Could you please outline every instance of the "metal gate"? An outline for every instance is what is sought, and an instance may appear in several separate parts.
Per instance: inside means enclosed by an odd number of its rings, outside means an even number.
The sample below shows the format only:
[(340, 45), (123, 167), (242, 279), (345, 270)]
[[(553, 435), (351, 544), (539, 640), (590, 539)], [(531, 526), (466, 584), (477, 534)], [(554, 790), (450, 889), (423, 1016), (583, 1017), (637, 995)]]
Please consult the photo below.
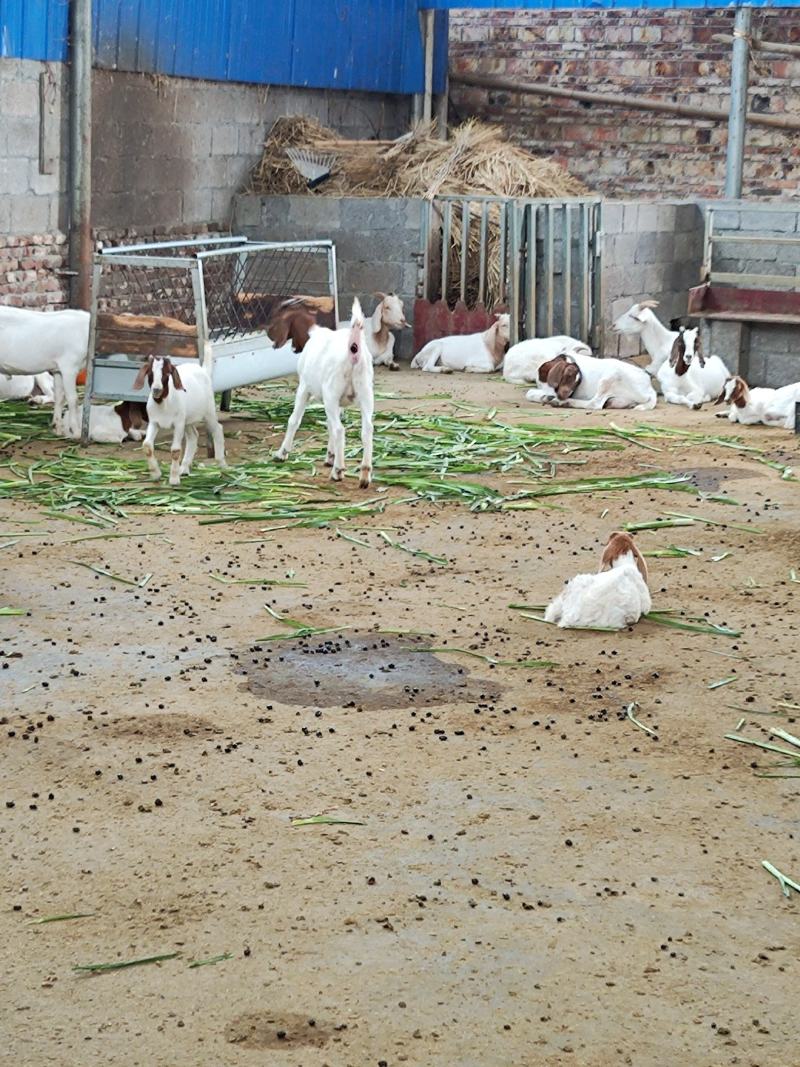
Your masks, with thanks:
[(415, 310), (415, 352), (435, 336), (484, 328), (491, 321), (494, 308), (503, 307), (511, 314), (511, 344), (522, 338), (563, 333), (574, 336), (598, 349), (601, 345), (600, 241), (601, 203), (599, 198), (539, 200), (486, 196), (440, 196), (426, 203), (422, 229), (421, 278)]

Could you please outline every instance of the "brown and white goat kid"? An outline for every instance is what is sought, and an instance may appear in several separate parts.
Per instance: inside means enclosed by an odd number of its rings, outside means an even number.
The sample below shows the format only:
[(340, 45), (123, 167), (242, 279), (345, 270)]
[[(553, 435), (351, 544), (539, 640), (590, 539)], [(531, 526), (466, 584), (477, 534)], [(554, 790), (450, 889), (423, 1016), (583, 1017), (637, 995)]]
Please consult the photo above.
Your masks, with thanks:
[(539, 366), (538, 373), (539, 381), (553, 392), (553, 397), (561, 401), (569, 399), (574, 393), (583, 378), (581, 372), (575, 360), (565, 354), (561, 354), (555, 358), (547, 361)]
[(204, 423), (209, 437), (213, 439), (214, 455), (221, 467), (226, 467), (223, 431), (218, 421), (210, 372), (198, 363), (183, 363), (179, 368), (168, 358), (155, 357), (151, 355), (142, 366), (134, 383), (134, 390), (141, 389), (147, 380), (151, 388), (147, 401), (148, 428), (142, 445), (153, 480), (159, 481), (162, 473), (154, 451), (155, 441), (160, 429), (172, 430), (170, 485), (179, 485), (181, 474), (188, 474), (197, 448), (199, 424)]
[(777, 388), (758, 387), (750, 388), (744, 378), (734, 375), (726, 381), (723, 389), (716, 402), (720, 404), (726, 402), (730, 405), (728, 413), (717, 413), (718, 419), (727, 417), (730, 421), (745, 424), (763, 424), (769, 426), (779, 426), (789, 430), (794, 429), (795, 419), (795, 405), (800, 403), (800, 382)]
[(647, 583), (648, 575), (646, 564), (629, 534), (615, 530), (610, 536), (602, 554), (599, 572), (595, 574), (580, 574), (569, 580), (564, 588), (546, 608), (545, 619), (563, 628), (607, 628), (620, 629), (634, 623), (651, 609), (651, 599)]
[(342, 480), (344, 473), (344, 429), (341, 417), (341, 408), (355, 402), (361, 410), (361, 435), (363, 451), (360, 479), (361, 489), (370, 486), (372, 471), (374, 394), (373, 389), (373, 363), (364, 340), (364, 317), (359, 300), (353, 302), (350, 325), (334, 331), (316, 324), (313, 314), (299, 301), (282, 304), (270, 329), (270, 336), (277, 348), (291, 338), (295, 351), (299, 351), (298, 370), (299, 381), (293, 411), (288, 422), (285, 437), (275, 456), (276, 461), (286, 460), (308, 403), (311, 398), (322, 399), (325, 408), (328, 431), (327, 465), (331, 466), (331, 480)]
[(510, 314), (502, 313), (488, 329), (480, 333), (464, 335), (453, 335), (428, 342), (412, 360), (410, 367), (433, 373), (450, 373), (455, 370), (476, 373), (491, 373), (498, 370), (502, 365), (510, 334)]
[(687, 329), (681, 327), (673, 344), (669, 358), (659, 366), (656, 376), (665, 400), (669, 403), (684, 405), (698, 410), (702, 405), (715, 399), (721, 391), (728, 376), (728, 370), (720, 357), (713, 355), (706, 357), (702, 352), (699, 328)]

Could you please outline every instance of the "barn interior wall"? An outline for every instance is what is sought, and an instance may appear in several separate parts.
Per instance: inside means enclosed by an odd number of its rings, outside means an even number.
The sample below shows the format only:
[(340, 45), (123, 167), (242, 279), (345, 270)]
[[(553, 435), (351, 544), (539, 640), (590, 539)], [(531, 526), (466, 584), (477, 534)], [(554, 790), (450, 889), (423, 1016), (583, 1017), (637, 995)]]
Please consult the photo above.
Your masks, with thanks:
[[(715, 34), (733, 32), (733, 10), (671, 10), (460, 10), (450, 13), (450, 76), (466, 73), (491, 74), (574, 89), (648, 96), (689, 105), (728, 109), (731, 45), (712, 40)], [(723, 188), (727, 134), (726, 124), (648, 112), (463, 86), (451, 81), (451, 121), (472, 115), (504, 125), (512, 137), (534, 153), (553, 156), (594, 191), (617, 197), (719, 196)], [(751, 125), (748, 131), (744, 176), (744, 196), (796, 196), (800, 182), (800, 138), (796, 132)], [(800, 57), (757, 54), (750, 68), (750, 110), (800, 117)], [(800, 9), (773, 10), (753, 9), (753, 35), (772, 42), (800, 42)]]
[[(233, 195), (244, 183), (272, 123), (281, 115), (301, 113), (315, 117), (349, 137), (394, 137), (408, 127), (408, 97), (335, 90), (314, 90), (201, 81), (96, 69), (93, 76), (93, 226), (99, 239), (175, 234), (230, 225)], [(53, 272), (63, 268), (67, 225), (68, 107), (68, 65), (0, 58), (0, 299), (33, 306), (58, 305), (66, 301), (66, 278)]]

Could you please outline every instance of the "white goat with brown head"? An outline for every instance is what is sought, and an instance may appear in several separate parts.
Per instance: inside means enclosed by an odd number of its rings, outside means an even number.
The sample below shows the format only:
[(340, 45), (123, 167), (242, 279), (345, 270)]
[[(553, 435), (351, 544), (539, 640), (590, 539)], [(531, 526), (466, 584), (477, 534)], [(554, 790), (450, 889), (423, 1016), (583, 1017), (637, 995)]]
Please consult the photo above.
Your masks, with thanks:
[(331, 480), (341, 480), (344, 475), (344, 429), (341, 417), (341, 408), (355, 402), (361, 410), (361, 432), (363, 452), (359, 486), (366, 489), (371, 483), (372, 469), (374, 396), (373, 391), (373, 363), (364, 341), (365, 325), (363, 313), (358, 298), (353, 301), (350, 325), (336, 331), (317, 325), (315, 313), (301, 299), (284, 301), (278, 310), (268, 332), (276, 348), (291, 340), (294, 350), (300, 353), (298, 364), (299, 381), (293, 411), (288, 422), (284, 440), (275, 455), (275, 460), (284, 461), (289, 454), (308, 402), (311, 398), (321, 399), (325, 408), (328, 431), (327, 465), (331, 467)]
[(476, 373), (492, 373), (501, 367), (508, 344), (510, 333), (510, 314), (501, 312), (493, 324), (481, 333), (448, 336), (428, 342), (413, 359), (411, 363), (412, 368), (434, 373), (450, 373), (455, 370)]

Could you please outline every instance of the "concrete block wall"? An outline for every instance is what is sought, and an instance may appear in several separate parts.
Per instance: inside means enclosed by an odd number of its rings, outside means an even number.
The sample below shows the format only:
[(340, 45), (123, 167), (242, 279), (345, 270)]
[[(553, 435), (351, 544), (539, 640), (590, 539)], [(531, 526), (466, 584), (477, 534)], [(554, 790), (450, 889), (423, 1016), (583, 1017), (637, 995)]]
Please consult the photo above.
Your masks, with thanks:
[[(714, 243), (712, 270), (739, 274), (773, 275), (796, 279), (795, 284), (800, 290), (800, 209), (787, 202), (777, 208), (740, 201), (730, 202), (719, 201), (705, 205), (713, 207), (714, 234), (718, 236), (730, 235), (748, 238), (744, 241)], [(732, 370), (745, 376), (751, 385), (777, 387), (800, 380), (800, 326), (731, 323), (712, 321), (703, 324), (706, 349), (720, 355)], [(778, 289), (774, 284), (743, 279), (742, 288)], [(796, 244), (780, 240), (793, 237), (798, 239)], [(755, 237), (767, 237), (767, 241), (757, 241)]]
[[(245, 183), (271, 125), (279, 116), (299, 113), (315, 117), (348, 137), (395, 137), (407, 128), (410, 103), (407, 97), (209, 82), (95, 69), (93, 76), (93, 227), (117, 242), (125, 234), (172, 236), (207, 227), (230, 226), (233, 196)], [(40, 269), (60, 270), (67, 218), (68, 160), (68, 65), (0, 58), (0, 240), (0, 302), (45, 306), (65, 301), (65, 281), (60, 275), (41, 276)]]
[[(238, 195), (234, 205), (234, 229), (253, 239), (284, 241), (289, 240), (330, 239), (336, 244), (339, 290), (340, 316), (345, 319), (354, 296), (361, 298), (366, 312), (371, 312), (377, 301), (372, 297), (376, 290), (395, 292), (403, 299), (407, 321), (412, 322), (417, 279), (416, 253), (420, 250), (423, 202), (414, 198), (379, 198), (307, 196), (270, 196)], [(396, 351), (402, 358), (410, 358), (412, 338), (409, 330), (397, 334)]]
[(603, 235), (602, 282), (603, 353), (608, 356), (630, 356), (640, 352), (639, 339), (615, 335), (611, 329), (612, 322), (633, 304), (645, 298), (659, 300), (657, 315), (666, 326), (672, 318), (686, 317), (688, 288), (699, 284), (703, 250), (704, 219), (700, 206), (694, 202), (670, 201), (651, 203), (631, 201), (603, 201), (601, 223)]

